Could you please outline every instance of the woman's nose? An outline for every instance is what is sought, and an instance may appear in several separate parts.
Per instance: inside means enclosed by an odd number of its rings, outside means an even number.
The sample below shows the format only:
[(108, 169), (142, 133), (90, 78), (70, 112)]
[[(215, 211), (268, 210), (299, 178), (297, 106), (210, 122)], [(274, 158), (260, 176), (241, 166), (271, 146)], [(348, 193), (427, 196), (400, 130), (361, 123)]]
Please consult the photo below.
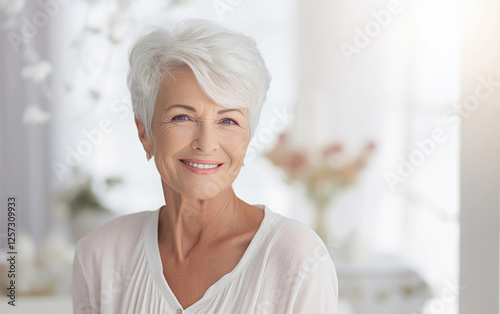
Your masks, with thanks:
[(218, 147), (218, 142), (217, 133), (213, 124), (207, 123), (201, 123), (197, 129), (195, 133), (195, 137), (193, 141), (193, 148), (200, 151), (208, 153), (215, 151)]

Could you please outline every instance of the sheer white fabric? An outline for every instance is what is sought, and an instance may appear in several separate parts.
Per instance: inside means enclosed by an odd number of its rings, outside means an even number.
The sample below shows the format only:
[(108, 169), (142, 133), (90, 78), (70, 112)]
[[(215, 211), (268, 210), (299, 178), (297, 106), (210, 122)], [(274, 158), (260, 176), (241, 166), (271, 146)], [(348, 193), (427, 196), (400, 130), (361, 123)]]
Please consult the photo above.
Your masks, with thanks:
[(75, 313), (266, 313), (337, 313), (338, 293), (337, 277), (333, 262), (323, 242), (312, 230), (298, 222), (284, 217), (271, 211), (266, 205), (254, 205), (264, 210), (265, 215), (261, 225), (238, 264), (232, 271), (221, 278), (207, 290), (201, 299), (186, 309), (181, 306), (170, 289), (163, 275), (162, 266), (158, 248), (157, 231), (159, 210), (142, 212), (119, 217), (79, 241), (75, 255), (73, 274), (73, 303)]

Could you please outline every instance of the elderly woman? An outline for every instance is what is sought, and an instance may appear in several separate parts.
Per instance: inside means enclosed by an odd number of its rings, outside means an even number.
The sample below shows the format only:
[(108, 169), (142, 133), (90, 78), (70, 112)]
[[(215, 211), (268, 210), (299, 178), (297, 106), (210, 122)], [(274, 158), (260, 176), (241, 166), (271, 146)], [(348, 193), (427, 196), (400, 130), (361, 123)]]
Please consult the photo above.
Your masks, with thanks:
[(165, 205), (154, 211), (144, 211), (117, 218), (79, 241), (75, 256), (73, 275), (73, 297), (75, 313), (219, 313), (230, 314), (253, 313), (337, 313), (337, 278), (333, 263), (324, 244), (312, 230), (300, 223), (277, 214), (265, 205), (249, 204), (237, 197), (231, 185), (242, 167), (248, 145), (256, 128), (269, 83), (270, 77), (254, 41), (247, 37), (227, 30), (211, 22), (196, 20), (186, 20), (169, 29), (158, 28), (138, 39), (131, 50), (128, 80), (139, 138), (149, 160), (153, 157), (161, 179)]

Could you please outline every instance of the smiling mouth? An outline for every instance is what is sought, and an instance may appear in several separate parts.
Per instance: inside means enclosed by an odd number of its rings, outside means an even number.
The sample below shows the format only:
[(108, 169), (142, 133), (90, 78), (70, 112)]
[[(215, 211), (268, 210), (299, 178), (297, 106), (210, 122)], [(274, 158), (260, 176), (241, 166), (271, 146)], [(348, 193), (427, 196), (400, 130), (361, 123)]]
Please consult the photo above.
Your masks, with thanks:
[(221, 166), (223, 164), (215, 164), (215, 165), (196, 163), (187, 162), (187, 161), (181, 159), (181, 163), (182, 162), (185, 164), (198, 169), (214, 169)]

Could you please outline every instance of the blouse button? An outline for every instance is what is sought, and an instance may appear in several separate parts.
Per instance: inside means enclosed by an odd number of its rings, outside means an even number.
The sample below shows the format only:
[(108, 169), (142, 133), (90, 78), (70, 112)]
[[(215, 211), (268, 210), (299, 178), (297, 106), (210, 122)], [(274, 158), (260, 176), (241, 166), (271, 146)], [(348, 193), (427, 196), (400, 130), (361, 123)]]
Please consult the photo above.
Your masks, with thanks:
[(182, 314), (182, 309), (177, 309), (176, 314)]

